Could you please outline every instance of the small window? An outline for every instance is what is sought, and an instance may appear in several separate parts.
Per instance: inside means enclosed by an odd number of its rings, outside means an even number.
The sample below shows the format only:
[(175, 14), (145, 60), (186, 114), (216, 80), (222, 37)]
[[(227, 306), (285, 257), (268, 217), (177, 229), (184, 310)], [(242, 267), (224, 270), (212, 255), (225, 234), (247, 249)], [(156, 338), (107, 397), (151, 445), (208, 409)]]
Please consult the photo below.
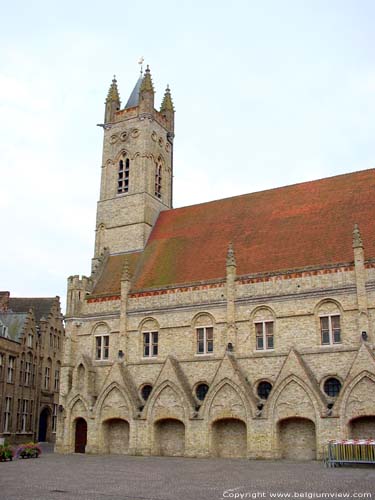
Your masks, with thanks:
[(201, 401), (203, 401), (205, 398), (209, 389), (209, 386), (206, 384), (202, 383), (197, 386), (195, 391), (196, 393), (196, 397)]
[(341, 337), (340, 316), (338, 315), (330, 315), (326, 316), (320, 316), (321, 341), (322, 345), (330, 345), (334, 344), (341, 343)]
[(324, 392), (330, 397), (337, 397), (341, 389), (341, 383), (338, 379), (331, 377), (326, 380), (324, 384)]
[(50, 384), (50, 367), (45, 367), (44, 382), (44, 389), (49, 390)]
[(126, 193), (129, 191), (129, 187), (130, 165), (130, 160), (127, 158), (125, 161), (121, 159), (119, 162), (118, 177), (118, 185), (117, 190), (118, 194)]
[(57, 427), (57, 409), (58, 405), (57, 404), (53, 404), (52, 422), (52, 432), (55, 433), (56, 433)]
[(159, 198), (161, 198), (161, 189), (162, 179), (161, 175), (162, 169), (161, 165), (157, 165), (156, 167), (155, 174), (155, 196)]
[(16, 358), (12, 356), (9, 356), (8, 363), (7, 381), (8, 383), (12, 383), (14, 380), (14, 374), (15, 364)]
[(151, 393), (153, 388), (152, 385), (148, 384), (147, 384), (143, 386), (141, 390), (141, 395), (144, 401), (147, 401)]
[(109, 335), (97, 335), (96, 338), (96, 360), (105, 360), (109, 359)]
[(158, 332), (144, 332), (143, 335), (143, 356), (146, 357), (154, 357), (158, 355)]
[(31, 348), (33, 347), (33, 336), (32, 334), (28, 334), (27, 341), (27, 346)]
[(258, 385), (257, 389), (257, 393), (260, 398), (264, 400), (268, 399), (270, 393), (272, 389), (272, 384), (267, 381), (261, 381)]
[(208, 354), (213, 353), (213, 327), (200, 327), (196, 329), (197, 347), (197, 354)]
[(272, 350), (274, 347), (274, 321), (264, 321), (255, 323), (256, 341), (256, 350)]

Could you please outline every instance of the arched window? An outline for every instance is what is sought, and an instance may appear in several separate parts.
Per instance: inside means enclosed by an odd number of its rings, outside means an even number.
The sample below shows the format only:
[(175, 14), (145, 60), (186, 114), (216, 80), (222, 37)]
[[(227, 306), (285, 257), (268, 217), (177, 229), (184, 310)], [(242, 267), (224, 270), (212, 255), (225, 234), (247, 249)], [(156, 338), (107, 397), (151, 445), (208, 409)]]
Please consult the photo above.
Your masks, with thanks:
[(141, 332), (143, 344), (143, 358), (149, 358), (158, 356), (159, 348), (159, 328), (158, 324), (155, 320), (150, 318), (143, 322), (141, 326)]
[(196, 354), (212, 354), (214, 351), (214, 327), (212, 318), (207, 314), (200, 314), (194, 322), (196, 337)]
[(255, 340), (256, 350), (273, 350), (274, 348), (275, 318), (273, 312), (267, 307), (262, 307), (257, 309), (253, 315), (254, 326), (255, 332)]
[(162, 168), (160, 164), (158, 164), (157, 166), (156, 164), (155, 175), (155, 196), (159, 198), (161, 198), (161, 194), (162, 176)]
[(337, 344), (341, 343), (341, 312), (339, 306), (333, 301), (325, 301), (319, 305), (318, 312), (320, 332), (321, 344), (324, 345), (330, 345)]
[(118, 177), (118, 186), (117, 190), (118, 194), (127, 193), (128, 193), (129, 189), (129, 185), (130, 165), (130, 161), (127, 157), (126, 160), (121, 159), (119, 162)]

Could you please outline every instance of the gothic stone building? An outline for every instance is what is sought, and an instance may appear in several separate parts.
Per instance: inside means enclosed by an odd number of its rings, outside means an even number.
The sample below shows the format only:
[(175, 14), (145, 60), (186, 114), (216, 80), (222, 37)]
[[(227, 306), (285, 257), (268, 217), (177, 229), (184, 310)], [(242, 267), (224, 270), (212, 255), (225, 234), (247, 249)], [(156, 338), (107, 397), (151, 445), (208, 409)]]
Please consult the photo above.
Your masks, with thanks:
[(59, 390), (64, 333), (59, 298), (12, 298), (9, 292), (0, 292), (0, 437), (11, 443), (23, 443), (33, 441), (55, 441), (57, 422)]
[(91, 277), (72, 276), (68, 279), (66, 337), (61, 389), (57, 449), (61, 452), (117, 453), (143, 455), (247, 457), (312, 459), (321, 457), (324, 445), (331, 438), (375, 437), (375, 230), (375, 170), (368, 170), (172, 210), (174, 110), (168, 87), (159, 111), (154, 108), (154, 91), (149, 69), (138, 81), (125, 107), (121, 107), (116, 79), (112, 83), (106, 100), (100, 198), (97, 209), (95, 250)]

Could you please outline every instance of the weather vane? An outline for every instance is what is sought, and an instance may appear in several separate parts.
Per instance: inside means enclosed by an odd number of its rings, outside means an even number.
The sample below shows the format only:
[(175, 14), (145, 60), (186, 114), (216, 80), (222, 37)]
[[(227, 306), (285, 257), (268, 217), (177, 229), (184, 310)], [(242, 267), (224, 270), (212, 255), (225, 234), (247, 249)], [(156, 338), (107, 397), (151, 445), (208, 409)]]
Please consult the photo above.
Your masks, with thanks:
[(139, 65), (140, 63), (141, 67), (141, 74), (143, 74), (143, 66), (144, 58), (145, 57), (141, 56), (138, 62)]

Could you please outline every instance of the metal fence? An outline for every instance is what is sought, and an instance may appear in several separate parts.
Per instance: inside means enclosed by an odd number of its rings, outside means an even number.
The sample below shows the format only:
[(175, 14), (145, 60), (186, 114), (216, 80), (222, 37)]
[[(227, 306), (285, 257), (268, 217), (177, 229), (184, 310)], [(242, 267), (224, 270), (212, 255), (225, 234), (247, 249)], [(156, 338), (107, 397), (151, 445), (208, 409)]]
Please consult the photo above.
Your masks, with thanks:
[(324, 462), (327, 467), (331, 467), (342, 466), (346, 464), (371, 464), (375, 465), (375, 439), (352, 439), (350, 440), (340, 440), (342, 441), (335, 440), (329, 442), (324, 451)]

